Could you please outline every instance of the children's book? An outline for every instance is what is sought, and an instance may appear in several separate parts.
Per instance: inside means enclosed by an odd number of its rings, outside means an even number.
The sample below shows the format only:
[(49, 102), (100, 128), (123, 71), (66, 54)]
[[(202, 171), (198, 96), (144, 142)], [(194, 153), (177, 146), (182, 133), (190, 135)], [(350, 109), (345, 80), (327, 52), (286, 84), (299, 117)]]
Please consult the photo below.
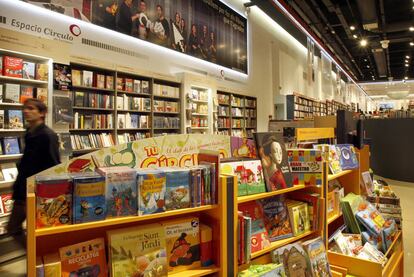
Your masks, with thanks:
[(23, 114), (22, 110), (8, 110), (8, 128), (11, 129), (21, 129), (24, 127)]
[(366, 191), (369, 196), (373, 194), (374, 189), (374, 185), (372, 180), (371, 175), (369, 172), (370, 171), (366, 171), (361, 173), (362, 177), (362, 180), (365, 187)]
[(6, 214), (11, 213), (11, 212), (13, 208), (13, 198), (11, 193), (8, 193), (0, 195), (1, 201), (0, 205), (2, 205), (4, 213)]
[(68, 246), (59, 248), (62, 271), (62, 277), (86, 276), (103, 277), (108, 276), (105, 251), (105, 242), (103, 238), (95, 239)]
[(35, 63), (26, 61), (23, 61), (22, 71), (22, 75), (24, 79), (34, 79), (35, 77)]
[(224, 162), (220, 164), (220, 174), (224, 174), (233, 175), (237, 176), (237, 178), (238, 196), (242, 196), (247, 195), (247, 184), (245, 176), (245, 168), (242, 161), (239, 161), (235, 162)]
[(190, 173), (189, 169), (172, 169), (164, 169), (166, 178), (166, 184), (165, 207), (166, 210), (170, 210), (186, 208), (190, 208)]
[(20, 154), (20, 151), (18, 139), (17, 137), (5, 137), (3, 140), (3, 151), (5, 155)]
[(106, 167), (98, 168), (97, 172), (105, 176), (106, 180), (106, 189), (105, 198), (106, 200), (107, 218), (131, 215), (137, 215), (137, 193), (136, 170), (125, 166), (121, 166), (119, 167)]
[(114, 277), (137, 276), (165, 277), (168, 273), (167, 257), (165, 229), (161, 224), (155, 224), (140, 226), (139, 228), (135, 227), (113, 230), (107, 232), (110, 270), (110, 276)]
[(231, 150), (232, 152), (232, 156), (236, 158), (257, 158), (256, 147), (254, 141), (254, 140), (249, 139), (245, 138), (237, 137), (232, 136), (230, 139)]
[(6, 83), (4, 86), (4, 93), (3, 102), (12, 103), (19, 103), (20, 97), (20, 86), (21, 85), (17, 84)]
[(199, 223), (199, 219), (195, 217), (189, 217), (163, 222), (162, 224), (165, 230), (168, 267), (169, 273), (174, 273), (193, 268), (197, 268), (201, 266), (200, 259), (200, 244)]
[(289, 212), (289, 217), (290, 217), (293, 234), (295, 236), (297, 236), (309, 231), (310, 231), (310, 222), (308, 210), (307, 203), (305, 203), (297, 201), (289, 201), (289, 203), (287, 204)]
[(318, 238), (304, 242), (302, 245), (306, 251), (308, 255), (311, 268), (312, 272), (312, 276), (328, 277), (332, 276), (328, 259), (324, 243), (322, 239), (319, 236)]
[(40, 228), (57, 226), (71, 224), (72, 222), (72, 183), (71, 178), (67, 175), (41, 176), (36, 176), (36, 227)]
[(104, 220), (106, 216), (105, 187), (105, 177), (98, 174), (89, 174), (91, 175), (82, 174), (82, 175), (73, 177), (73, 223), (81, 223), (93, 221)]
[(302, 276), (306, 277), (308, 276), (312, 276), (310, 264), (309, 265), (307, 254), (299, 243), (295, 243), (276, 249), (272, 254), (273, 258), (273, 262), (283, 263), (285, 271), (287, 276)]
[(291, 224), (289, 218), (289, 213), (286, 204), (284, 195), (280, 195), (275, 197), (267, 198), (263, 199), (260, 201), (263, 208), (265, 226), (269, 236), (269, 241), (274, 241), (290, 237), (292, 236), (292, 231)]
[(292, 177), (288, 162), (287, 154), (282, 134), (267, 132), (269, 133), (255, 133), (254, 135), (259, 156), (261, 160), (267, 189), (269, 191), (274, 191), (280, 189), (288, 188), (293, 186)]
[(143, 169), (137, 171), (138, 200), (139, 205), (138, 210), (138, 215), (151, 214), (165, 211), (165, 203), (166, 181), (166, 176), (164, 172), (160, 170)]
[(355, 151), (354, 147), (350, 144), (338, 144), (337, 147), (340, 160), (340, 163), (342, 170), (350, 170), (358, 168), (359, 166), (358, 160)]
[(247, 193), (248, 195), (266, 192), (265, 180), (264, 179), (262, 166), (260, 160), (248, 160), (243, 162), (243, 163), (245, 170), (245, 177)]
[(213, 237), (212, 232), (212, 227), (209, 226), (204, 224), (200, 224), (199, 228), (200, 230), (200, 256), (201, 264), (203, 267), (212, 265), (214, 264), (213, 259), (213, 246), (212, 241)]
[(340, 162), (340, 156), (339, 158), (340, 152), (336, 145), (330, 145), (329, 152), (329, 167), (331, 171), (332, 174), (336, 174), (341, 172), (342, 170)]
[(18, 171), (15, 163), (3, 163), (5, 164), (1, 164), (1, 169), (3, 174), (4, 180), (5, 181), (9, 182), (10, 181), (15, 181), (17, 177), (18, 173)]

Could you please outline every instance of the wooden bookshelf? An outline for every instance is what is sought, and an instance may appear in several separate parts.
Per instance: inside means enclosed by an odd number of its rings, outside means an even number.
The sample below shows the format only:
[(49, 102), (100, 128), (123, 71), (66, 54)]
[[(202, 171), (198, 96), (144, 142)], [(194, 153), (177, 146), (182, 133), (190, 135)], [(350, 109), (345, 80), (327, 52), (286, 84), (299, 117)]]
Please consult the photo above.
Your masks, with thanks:
[(22, 158), (23, 154), (11, 154), (9, 155), (0, 155), (0, 161), (13, 160), (17, 160)]
[(352, 170), (345, 170), (343, 171), (342, 171), (336, 174), (329, 174), (328, 177), (328, 181), (335, 180), (333, 179), (338, 179), (338, 178), (348, 174), (352, 173)]
[(290, 192), (304, 189), (306, 187), (303, 185), (296, 185), (296, 186), (271, 192), (267, 192), (250, 195), (245, 196), (241, 196), (237, 197), (237, 202), (240, 203), (244, 203), (246, 202), (258, 200), (274, 196), (287, 193)]
[(0, 75), (0, 82), (9, 83), (15, 83), (27, 85), (37, 85), (46, 86), (48, 83), (48, 81), (44, 81), (31, 79), (27, 79), (16, 77), (12, 77)]
[(211, 114), (212, 99), (210, 89), (202, 87), (192, 85), (186, 93), (186, 101), (185, 105), (186, 113), (185, 127), (187, 132), (205, 134), (211, 133), (211, 129), (214, 125), (214, 114)]
[[(114, 93), (115, 91), (114, 89), (98, 88), (99, 87), (87, 86), (72, 86), (72, 90), (76, 91), (77, 90), (89, 90), (99, 92), (110, 92)], [(95, 70), (97, 69), (93, 69), (91, 70)]]

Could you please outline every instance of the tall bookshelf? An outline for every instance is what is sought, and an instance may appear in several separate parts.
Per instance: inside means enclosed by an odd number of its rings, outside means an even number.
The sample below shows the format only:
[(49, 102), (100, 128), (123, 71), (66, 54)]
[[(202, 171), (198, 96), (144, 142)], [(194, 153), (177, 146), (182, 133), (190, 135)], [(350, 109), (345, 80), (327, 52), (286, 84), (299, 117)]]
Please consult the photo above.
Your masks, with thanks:
[(186, 114), (186, 124), (187, 133), (200, 133), (205, 134), (210, 133), (211, 121), (209, 110), (209, 103), (211, 98), (209, 94), (209, 89), (195, 86), (191, 86), (191, 90), (187, 92), (186, 99), (187, 105), (185, 114)]
[(296, 93), (286, 96), (286, 103), (287, 119), (295, 120), (304, 119), (311, 119), (315, 116), (325, 116), (327, 113), (327, 104), (323, 101), (319, 101), (313, 98), (309, 97)]

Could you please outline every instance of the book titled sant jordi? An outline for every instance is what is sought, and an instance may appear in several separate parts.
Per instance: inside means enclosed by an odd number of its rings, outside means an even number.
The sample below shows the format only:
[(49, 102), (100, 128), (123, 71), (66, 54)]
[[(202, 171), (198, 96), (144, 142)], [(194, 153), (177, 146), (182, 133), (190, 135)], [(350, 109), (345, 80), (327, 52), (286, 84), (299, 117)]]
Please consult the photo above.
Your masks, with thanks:
[(163, 277), (168, 275), (165, 233), (163, 226), (156, 223), (155, 224), (140, 226), (140, 228), (133, 227), (109, 231), (107, 233), (109, 247), (109, 256), (111, 276), (114, 277), (137, 276), (142, 276)]
[(138, 200), (139, 203), (138, 212), (139, 215), (151, 214), (165, 211), (165, 201), (166, 183), (166, 179), (165, 172), (158, 170), (153, 170), (149, 169), (145, 170), (143, 169), (137, 171)]

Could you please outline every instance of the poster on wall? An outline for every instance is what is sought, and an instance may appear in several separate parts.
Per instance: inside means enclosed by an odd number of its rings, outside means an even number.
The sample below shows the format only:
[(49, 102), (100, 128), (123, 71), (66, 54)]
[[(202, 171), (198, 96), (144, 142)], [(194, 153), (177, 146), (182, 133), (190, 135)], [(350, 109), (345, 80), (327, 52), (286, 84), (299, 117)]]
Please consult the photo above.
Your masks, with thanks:
[(26, 2), (91, 23), (143, 40), (201, 59), (247, 74), (247, 19), (218, 0), (64, 0), (31, 0)]

